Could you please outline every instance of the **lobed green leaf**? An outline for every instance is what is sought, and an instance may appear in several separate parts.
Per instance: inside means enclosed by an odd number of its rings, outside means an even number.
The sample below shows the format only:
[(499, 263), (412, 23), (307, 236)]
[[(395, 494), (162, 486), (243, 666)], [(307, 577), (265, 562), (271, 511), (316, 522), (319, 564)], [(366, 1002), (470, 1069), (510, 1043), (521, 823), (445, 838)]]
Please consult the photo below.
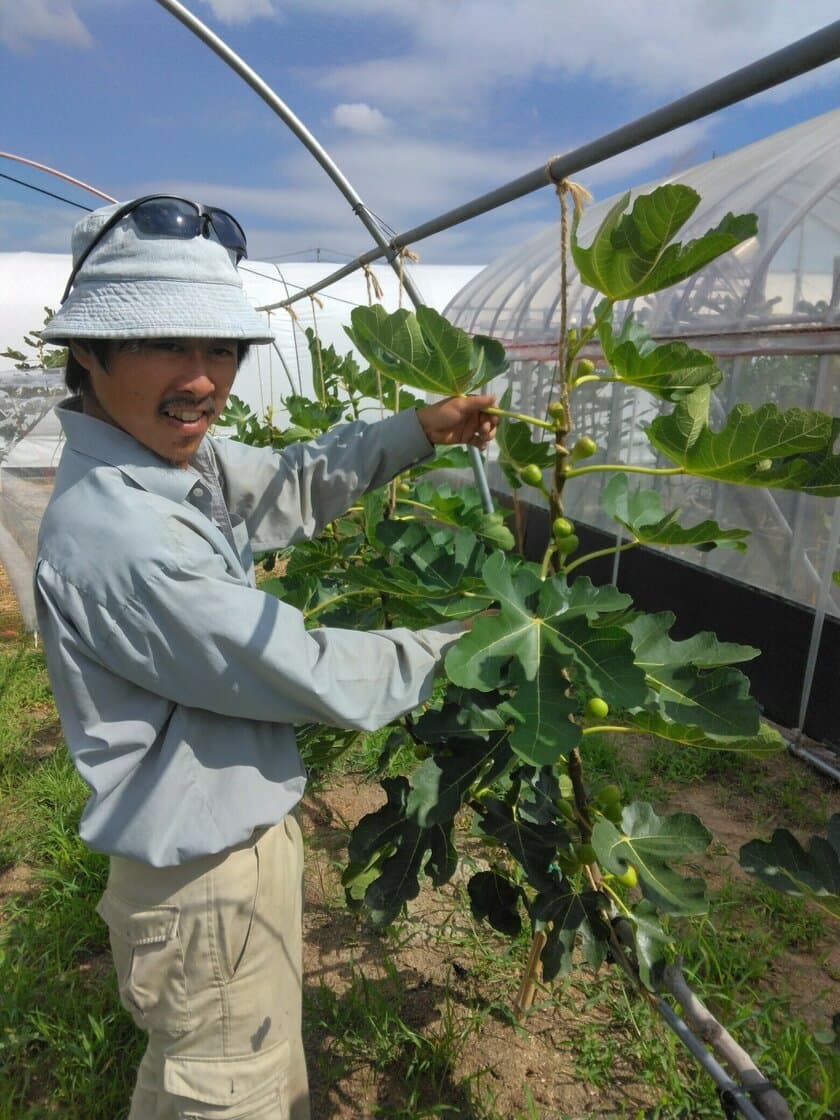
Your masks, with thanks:
[(599, 227), (589, 248), (583, 248), (577, 240), (578, 216), (573, 219), (571, 235), (571, 251), (582, 281), (615, 301), (649, 294), (678, 283), (757, 232), (756, 215), (734, 216), (728, 213), (715, 228), (685, 245), (669, 243), (697, 208), (700, 197), (693, 189), (680, 184), (667, 184), (636, 198), (630, 213), (624, 213), (630, 198), (629, 191), (620, 198)]
[(376, 370), (387, 377), (416, 389), (444, 396), (461, 395), (475, 390), (508, 368), (503, 346), (496, 341), (482, 336), (472, 337), (452, 324), (432, 308), (419, 306), (414, 312), (402, 309), (389, 314), (380, 304), (369, 307), (355, 307), (351, 313), (351, 326), (344, 329), (356, 347)]
[(628, 863), (636, 867), (643, 896), (660, 909), (672, 915), (700, 914), (706, 910), (705, 887), (701, 879), (684, 879), (669, 866), (668, 861), (705, 851), (712, 837), (696, 816), (682, 812), (661, 819), (649, 804), (641, 802), (626, 807), (622, 815), (622, 831), (605, 818), (600, 818), (593, 828), (592, 843), (603, 869), (615, 875), (624, 874)]
[(627, 475), (622, 472), (615, 475), (601, 491), (600, 504), (606, 513), (621, 524), (638, 543), (663, 547), (691, 546), (705, 550), (715, 547), (746, 551), (744, 539), (750, 535), (749, 529), (722, 529), (715, 521), (707, 520), (690, 527), (684, 527), (675, 522), (680, 510), (666, 512), (663, 507), (661, 497), (656, 491), (638, 486), (631, 492)]
[(710, 390), (704, 386), (679, 402), (671, 414), (654, 420), (647, 428), (648, 437), (653, 445), (689, 473), (729, 483), (787, 489), (828, 497), (840, 495), (840, 455), (833, 454), (833, 447), (840, 433), (840, 422), (822, 413), (795, 408), (782, 412), (771, 402), (754, 411), (746, 404), (736, 405), (728, 416), (722, 430), (714, 433), (708, 424)]
[(739, 862), (742, 868), (770, 886), (784, 893), (804, 896), (825, 912), (835, 918), (840, 918), (840, 814), (834, 814), (829, 821), (826, 837), (812, 836), (807, 851), (787, 829), (776, 829), (769, 843), (754, 839), (742, 847), (739, 854)]
[(714, 387), (721, 382), (723, 375), (712, 355), (677, 340), (656, 345), (646, 331), (631, 315), (625, 321), (619, 334), (614, 336), (611, 320), (601, 320), (598, 331), (603, 351), (612, 373), (619, 381), (639, 387), (664, 400), (677, 401), (702, 386)]

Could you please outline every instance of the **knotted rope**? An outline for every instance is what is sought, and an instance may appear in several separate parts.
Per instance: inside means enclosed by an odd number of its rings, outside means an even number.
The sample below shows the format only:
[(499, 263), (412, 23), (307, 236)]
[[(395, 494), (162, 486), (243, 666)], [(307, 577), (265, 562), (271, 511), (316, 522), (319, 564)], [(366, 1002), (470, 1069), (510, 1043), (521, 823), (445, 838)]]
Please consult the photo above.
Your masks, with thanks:
[(384, 296), (384, 292), (375, 274), (372, 270), (370, 265), (366, 263), (362, 266), (366, 281), (368, 301), (369, 305), (382, 300)]
[(402, 247), (399, 251), (399, 307), (402, 308), (403, 298), (403, 291), (404, 283), (403, 278), (405, 261), (408, 260), (416, 263), (419, 259), (419, 255), (406, 247)]

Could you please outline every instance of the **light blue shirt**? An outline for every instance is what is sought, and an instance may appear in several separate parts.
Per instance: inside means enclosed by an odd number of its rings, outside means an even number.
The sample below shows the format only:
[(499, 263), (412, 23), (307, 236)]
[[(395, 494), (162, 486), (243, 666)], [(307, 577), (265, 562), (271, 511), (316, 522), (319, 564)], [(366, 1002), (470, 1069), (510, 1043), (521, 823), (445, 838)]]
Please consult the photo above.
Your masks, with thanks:
[[(430, 454), (431, 448), (413, 411), (374, 424), (352, 423), (280, 452), (207, 437), (195, 469), (173, 468), (122, 430), (83, 414), (75, 400), (57, 408), (66, 437), (53, 495), (41, 524), (35, 579), (36, 604), (50, 678), (68, 747), (91, 793), (79, 827), (82, 838), (95, 849), (166, 867), (246, 841), (256, 827), (278, 822), (301, 798), (306, 780), (291, 725), (307, 721), (360, 730), (380, 727), (421, 703), (431, 692), (437, 660), (456, 638), (452, 626), (360, 632), (334, 628), (306, 629), (301, 612), (254, 587), (252, 552), (277, 549), (315, 535), (359, 496)], [(212, 492), (216, 472), (226, 510), (221, 513)]]

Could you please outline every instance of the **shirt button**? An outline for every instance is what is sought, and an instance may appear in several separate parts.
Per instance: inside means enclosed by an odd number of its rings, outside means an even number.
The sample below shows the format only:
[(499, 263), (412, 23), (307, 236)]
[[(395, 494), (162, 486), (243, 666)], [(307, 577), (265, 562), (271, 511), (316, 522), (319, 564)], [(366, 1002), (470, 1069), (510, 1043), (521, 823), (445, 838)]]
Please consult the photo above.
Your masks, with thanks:
[(200, 486), (195, 486), (193, 492), (196, 496), (201, 497), (205, 495), (205, 490)]

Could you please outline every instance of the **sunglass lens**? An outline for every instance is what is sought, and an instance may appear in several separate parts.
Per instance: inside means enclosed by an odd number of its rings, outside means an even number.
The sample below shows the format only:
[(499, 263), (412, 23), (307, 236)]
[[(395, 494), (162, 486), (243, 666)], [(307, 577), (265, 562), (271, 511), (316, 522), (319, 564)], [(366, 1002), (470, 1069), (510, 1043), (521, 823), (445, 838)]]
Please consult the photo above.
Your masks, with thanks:
[(208, 208), (207, 212), (211, 220), (219, 241), (228, 249), (235, 252), (238, 260), (247, 256), (247, 247), (245, 235), (238, 223), (229, 213), (223, 210), (214, 208)]
[(202, 220), (194, 206), (189, 202), (176, 199), (155, 198), (143, 203), (133, 211), (133, 218), (136, 228), (141, 232), (149, 235), (187, 239), (197, 236), (201, 229)]

